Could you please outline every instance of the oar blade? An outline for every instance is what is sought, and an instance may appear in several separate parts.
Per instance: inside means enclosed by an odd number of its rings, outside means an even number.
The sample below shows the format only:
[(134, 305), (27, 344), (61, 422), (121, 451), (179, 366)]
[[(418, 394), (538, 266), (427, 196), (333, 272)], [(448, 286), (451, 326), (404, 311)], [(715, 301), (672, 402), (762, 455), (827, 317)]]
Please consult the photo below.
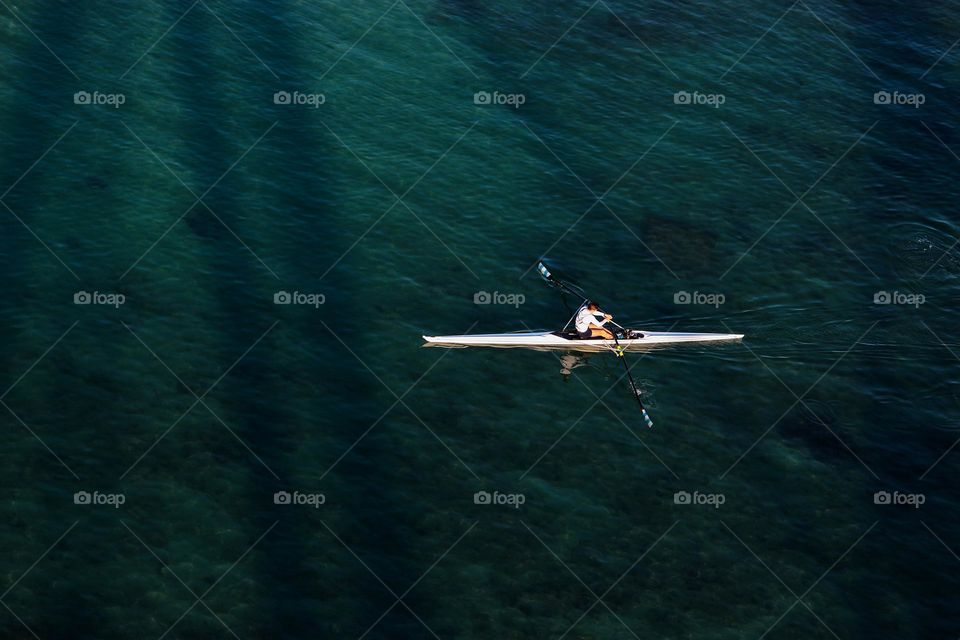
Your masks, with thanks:
[(538, 262), (537, 269), (540, 275), (548, 282), (552, 281), (552, 275), (543, 262)]

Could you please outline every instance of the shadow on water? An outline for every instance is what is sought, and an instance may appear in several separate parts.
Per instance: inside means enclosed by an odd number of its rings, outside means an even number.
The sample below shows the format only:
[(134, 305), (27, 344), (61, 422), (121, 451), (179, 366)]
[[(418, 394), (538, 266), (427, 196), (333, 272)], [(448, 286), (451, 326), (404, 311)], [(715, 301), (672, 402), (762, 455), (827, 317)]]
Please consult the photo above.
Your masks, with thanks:
[(849, 453), (841, 441), (843, 430), (838, 418), (837, 409), (829, 403), (815, 400), (807, 399), (804, 404), (788, 414), (783, 420), (779, 432), (781, 436), (794, 442), (799, 446), (807, 447), (812, 456), (824, 463), (843, 465), (848, 461)]
[[(602, 117), (606, 127), (597, 127), (596, 116), (585, 108), (578, 119), (565, 98), (575, 94), (586, 102), (602, 106), (621, 104), (633, 97), (624, 90), (625, 82), (598, 82), (598, 68), (623, 80), (674, 82), (668, 71), (645, 52), (639, 59), (632, 52), (624, 64), (623, 45), (644, 49), (636, 39), (657, 31), (664, 42), (644, 40), (665, 56), (685, 38), (671, 36), (674, 13), (689, 17), (684, 10), (663, 4), (653, 12), (639, 12), (627, 7), (616, 7), (616, 16), (603, 6), (580, 1), (574, 9), (547, 2), (528, 3), (506, 16), (483, 4), (466, 0), (442, 0), (429, 19), (432, 23), (468, 22), (472, 27), (461, 30), (484, 65), (475, 70), (503, 91), (519, 91), (530, 97), (522, 109), (512, 110), (519, 131), (516, 137), (532, 157), (542, 160), (551, 175), (541, 186), (543, 192), (564, 203), (562, 207), (542, 210), (548, 225), (557, 225), (558, 234), (573, 224), (571, 232), (552, 250), (556, 254), (580, 250), (589, 255), (605, 254), (611, 263), (632, 264), (653, 273), (667, 275), (657, 258), (636, 240), (635, 233), (658, 255), (669, 254), (664, 261), (683, 275), (706, 272), (716, 259), (709, 251), (719, 242), (714, 227), (680, 217), (674, 210), (672, 225), (683, 229), (680, 237), (692, 239), (683, 245), (663, 239), (658, 231), (665, 218), (648, 207), (646, 195), (658, 192), (654, 184), (631, 188), (631, 181), (657, 166), (652, 157), (631, 172), (610, 195), (611, 212), (599, 205), (580, 180), (599, 195), (608, 189), (672, 123), (661, 111), (641, 105), (635, 113), (606, 109)], [(610, 132), (621, 127), (626, 131), (647, 130), (641, 139), (620, 137), (610, 143)], [(587, 233), (585, 229), (607, 227), (625, 231), (617, 217), (632, 231), (623, 233)], [(577, 17), (583, 17), (559, 45), (552, 46)], [(525, 124), (552, 149), (548, 152), (535, 137), (524, 131), (520, 123)], [(616, 200), (621, 197), (630, 198), (629, 210)], [(579, 238), (580, 245), (572, 250), (573, 238)], [(568, 62), (559, 72), (558, 65), (562, 59)], [(565, 49), (573, 47), (584, 55)]]
[[(291, 526), (269, 508), (270, 497), (295, 475), (292, 463), (275, 434), (295, 431), (296, 418), (286, 407), (283, 387), (275, 373), (283, 369), (276, 356), (281, 350), (276, 331), (264, 339), (222, 382), (216, 392), (230, 408), (228, 422), (238, 435), (281, 478), (279, 482), (254, 458), (243, 451), (250, 518), (237, 515), (251, 544), (279, 518), (281, 522), (260, 547), (254, 558), (267, 557), (256, 564), (258, 594), (267, 598), (238, 621), (247, 629), (258, 628), (266, 635), (298, 637), (307, 630), (306, 617), (290, 611), (288, 603), (298, 601), (292, 594), (311, 591), (314, 577), (293, 569), (308, 553), (310, 545), (303, 531)], [(215, 314), (220, 320), (219, 339), (239, 356), (276, 320), (275, 308), (266, 301), (251, 309), (249, 289), (268, 289), (273, 279), (226, 227), (256, 246), (263, 246), (264, 235), (258, 238), (250, 230), (265, 224), (259, 212), (246, 208), (241, 177), (270, 169), (257, 158), (276, 145), (285, 128), (280, 124), (205, 199), (222, 223), (205, 207), (197, 204), (182, 221), (202, 246), (207, 269), (218, 281), (211, 289), (216, 292)], [(212, 184), (270, 124), (265, 118), (248, 127), (231, 126), (235, 121), (227, 115), (234, 106), (226, 98), (230, 84), (247, 79), (232, 78), (213, 63), (220, 58), (213, 45), (221, 40), (222, 28), (208, 13), (199, 12), (178, 24), (177, 42), (189, 44), (190, 50), (179, 50), (173, 64), (181, 81), (179, 101), (190, 105), (187, 128), (182, 132), (190, 150), (187, 173), (197, 177), (193, 187), (199, 194)], [(300, 134), (297, 139), (303, 148), (318, 147), (320, 141)], [(209, 584), (217, 578), (215, 568), (222, 558), (210, 557)], [(280, 255), (290, 247), (269, 247), (271, 253)], [(190, 617), (183, 622), (182, 632), (190, 629)]]
[[(3, 105), (11, 120), (6, 123), (0, 163), (0, 193), (24, 177), (4, 199), (31, 230), (27, 231), (6, 209), (0, 206), (0, 265), (5, 273), (3, 342), (0, 358), (9, 365), (4, 390), (22, 373), (22, 361), (33, 362), (74, 320), (66, 314), (40, 318), (39, 309), (51, 309), (51, 299), (77, 288), (73, 276), (40, 244), (30, 231), (42, 233), (42, 239), (70, 265), (72, 255), (65, 250), (80, 246), (72, 231), (41, 217), (57, 210), (59, 203), (51, 202), (66, 177), (48, 169), (69, 146), (69, 139), (54, 152), (49, 149), (72, 124), (71, 97), (78, 80), (46, 49), (48, 44), (76, 69), (85, 47), (83, 39), (95, 17), (92, 8), (72, 3), (42, 2), (23, 12), (7, 5), (0, 10), (5, 27), (17, 32), (24, 46), (13, 51), (11, 41), (3, 44), (5, 64), (20, 74), (6, 81), (15, 101)], [(100, 534), (113, 528), (109, 518), (86, 518), (45, 559), (47, 565), (36, 568), (5, 599), (10, 608), (45, 639), (102, 636), (102, 604), (87, 587), (103, 570), (104, 558), (89, 549), (102, 548)], [(0, 512), (6, 524), (4, 536), (15, 535), (22, 545), (8, 550), (4, 574), (17, 577), (26, 571), (41, 552), (68, 529), (75, 514), (63, 506), (77, 486), (74, 477), (3, 409), (3, 426), (11, 431), (4, 443), (3, 480), (19, 497)], [(7, 402), (65, 456), (83, 477), (84, 470), (79, 453), (87, 448), (82, 435), (75, 435), (70, 426), (83, 425), (99, 409), (68, 404), (70, 399), (79, 397), (73, 384), (81, 374), (79, 359), (68, 353), (69, 346), (61, 345), (61, 352), (49, 360), (58, 363), (53, 377), (44, 377), (40, 368), (20, 383)], [(34, 637), (11, 613), (0, 616), (0, 636), (7, 638)], [(103, 183), (95, 177), (88, 185), (98, 190)], [(30, 398), (21, 407), (17, 405), (20, 393)], [(77, 579), (77, 572), (86, 572), (91, 580)], [(30, 34), (9, 11), (29, 25)]]
[[(877, 105), (878, 124), (872, 135), (878, 142), (868, 146), (877, 175), (873, 181), (875, 200), (867, 204), (872, 219), (884, 225), (887, 263), (881, 265), (880, 274), (919, 291), (933, 291), (947, 299), (956, 292), (954, 258), (950, 251), (960, 219), (955, 215), (958, 192), (951, 150), (960, 145), (953, 122), (960, 93), (955, 86), (943, 80), (951, 74), (949, 57), (936, 62), (939, 54), (945, 52), (956, 37), (942, 21), (956, 13), (943, 5), (916, 6), (885, 2), (879, 5), (857, 1), (842, 14), (852, 24), (863, 20), (865, 28), (850, 29), (852, 33), (872, 34), (851, 43), (881, 77), (879, 89), (906, 94), (923, 93), (926, 101), (920, 106), (902, 105)], [(900, 388), (908, 395), (923, 393), (923, 379), (911, 379), (908, 372), (897, 367), (868, 370), (877, 383), (869, 386)], [(951, 308), (944, 317), (927, 317), (926, 321), (948, 344), (955, 333)], [(946, 350), (932, 350), (931, 371), (955, 371), (955, 362)], [(935, 459), (953, 440), (935, 431), (924, 444)], [(915, 336), (937, 341), (916, 321)], [(903, 428), (911, 428), (905, 413)]]
[[(263, 165), (256, 150), (208, 196), (212, 209), (280, 275), (274, 279), (209, 212), (199, 206), (184, 221), (207, 249), (208, 269), (221, 276), (217, 291), (218, 316), (227, 319), (222, 330), (235, 351), (245, 349), (277, 318), (282, 322), (217, 388), (227, 398), (236, 432), (281, 478), (277, 483), (254, 458), (248, 457), (249, 502), (255, 517), (248, 536), (252, 541), (278, 519), (278, 527), (261, 543), (254, 561), (260, 599), (246, 623), (264, 635), (278, 637), (312, 637), (320, 630), (366, 629), (390, 604), (387, 594), (375, 582), (366, 592), (358, 586), (373, 581), (365, 569), (332, 538), (321, 523), (321, 517), (362, 556), (368, 548), (401, 563), (409, 555), (405, 538), (382, 515), (400, 502), (370, 477), (379, 467), (374, 446), (360, 447), (351, 452), (321, 486), (297, 486), (297, 481), (312, 483), (372, 424), (374, 407), (340, 415), (334, 409), (348, 393), (351, 405), (373, 396), (369, 375), (317, 322), (319, 312), (289, 318), (278, 312), (267, 292), (262, 306), (252, 312), (247, 291), (252, 285), (271, 292), (279, 289), (314, 290), (315, 280), (356, 238), (336, 236), (340, 227), (332, 194), (333, 174), (316, 165), (338, 145), (318, 122), (319, 112), (275, 107), (268, 103), (275, 90), (299, 87), (316, 74), (317, 62), (297, 55), (297, 37), (313, 37), (295, 30), (304, 18), (278, 2), (270, 8), (249, 8), (247, 15), (270, 14), (257, 27), (262, 41), (257, 52), (282, 79), (276, 82), (266, 69), (258, 68), (248, 93), (278, 125), (261, 143), (260, 154), (281, 158), (278, 166)], [(178, 28), (193, 48), (177, 58), (184, 100), (192, 103), (191, 111), (199, 115), (184, 134), (192, 140), (195, 174), (211, 185), (245, 145), (211, 122), (231, 107), (216, 88), (228, 80), (209, 62), (216, 54), (212, 47), (223, 28), (212, 19), (184, 20)], [(363, 507), (342, 518), (270, 506), (274, 490), (318, 490), (338, 494)], [(344, 268), (333, 271), (323, 284), (340, 292), (336, 305), (337, 317), (362, 317), (360, 301), (346, 296), (365, 290)], [(275, 190), (260, 211), (249, 211), (251, 200), (236, 192), (239, 177), (253, 172), (261, 179), (267, 172), (289, 188)], [(288, 386), (296, 372), (313, 379), (316, 398), (290, 397)], [(399, 638), (408, 631), (403, 614), (384, 617), (376, 631)], [(406, 577), (391, 579), (391, 571), (377, 570), (389, 584), (411, 583), (422, 568), (411, 568)], [(265, 120), (237, 137), (251, 142), (270, 123)], [(282, 212), (282, 232), (265, 216), (267, 211)], [(257, 227), (270, 230), (271, 246), (254, 232)], [(317, 364), (305, 354), (327, 356)], [(358, 532), (377, 536), (367, 543)], [(253, 317), (248, 323), (230, 320)], [(344, 602), (351, 589), (358, 592)]]
[[(835, 11), (847, 26), (838, 32), (880, 78), (857, 79), (867, 97), (875, 91), (925, 94), (926, 102), (918, 108), (908, 105), (873, 105), (878, 123), (864, 149), (873, 172), (871, 200), (860, 205), (883, 233), (886, 262), (872, 265), (882, 276), (903, 286), (948, 297), (957, 290), (945, 258), (923, 283), (920, 278), (946, 252), (935, 250), (908, 254), (916, 240), (908, 230), (922, 229), (923, 242), (951, 247), (955, 228), (942, 222), (954, 215), (957, 195), (953, 158), (925, 125), (954, 150), (958, 141), (953, 137), (957, 88), (944, 81), (950, 62), (945, 58), (935, 67), (936, 57), (954, 42), (956, 34), (938, 21), (957, 14), (947, 6), (857, 2), (845, 6), (831, 5), (828, 10), (812, 4), (815, 11)], [(884, 484), (865, 483), (873, 490), (921, 491), (947, 504), (957, 499), (957, 492), (942, 468), (920, 483), (917, 476), (955, 442), (954, 434), (940, 431), (916, 417), (914, 406), (931, 380), (944, 381), (956, 376), (956, 363), (946, 349), (914, 349), (910, 355), (882, 366), (864, 367), (858, 372), (857, 386), (864, 389), (893, 389), (899, 400), (894, 408), (871, 402), (855, 416), (849, 415), (844, 419), (869, 428), (869, 439), (862, 436), (853, 447), (872, 466)], [(952, 606), (941, 594), (956, 592), (956, 574), (939, 568), (939, 562), (953, 562), (949, 555), (932, 548), (929, 533), (916, 526), (916, 520), (895, 512), (890, 528), (906, 524), (894, 536), (899, 553), (887, 554), (890, 533), (865, 542), (875, 560), (872, 582), (883, 575), (897, 576), (890, 593), (901, 603), (902, 613), (862, 622), (861, 635), (880, 635), (891, 627), (907, 628), (924, 637), (944, 637), (954, 635)], [(923, 525), (946, 539), (955, 539), (960, 523), (952, 512), (926, 512)], [(925, 314), (924, 320), (949, 343), (955, 332), (955, 315), (948, 308), (947, 313)], [(937, 342), (913, 317), (909, 333), (897, 336), (903, 344)], [(875, 603), (868, 590), (851, 591), (852, 604), (861, 608)], [(805, 441), (829, 462), (837, 448), (831, 444), (821, 447), (807, 436)]]

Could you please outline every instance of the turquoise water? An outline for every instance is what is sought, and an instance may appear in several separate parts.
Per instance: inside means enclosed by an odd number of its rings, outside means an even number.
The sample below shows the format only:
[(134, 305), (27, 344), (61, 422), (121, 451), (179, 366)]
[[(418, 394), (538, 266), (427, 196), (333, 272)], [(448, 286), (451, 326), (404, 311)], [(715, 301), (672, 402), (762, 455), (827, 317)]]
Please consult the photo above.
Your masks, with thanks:
[[(960, 534), (953, 477), (958, 465), (957, 297), (957, 54), (958, 8), (891, 3), (534, 2), (407, 1), (394, 3), (24, 3), (0, 7), (0, 191), (3, 364), (2, 636), (16, 638), (382, 637), (955, 638)], [(530, 351), (423, 349), (420, 335), (556, 328), (569, 316), (559, 297), (529, 269), (544, 254), (554, 268), (599, 298), (621, 321), (655, 330), (732, 331), (748, 335), (742, 344), (660, 350), (629, 358), (656, 427), (645, 429), (615, 357), (586, 357), (567, 379), (556, 354)], [(324, 295), (322, 306), (273, 304), (279, 291)], [(525, 296), (521, 306), (473, 304), (479, 291)], [(122, 306), (73, 304), (80, 291), (124, 296)], [(676, 305), (678, 292), (723, 296), (723, 304)], [(475, 104), (477, 92), (522, 97), (522, 104)], [(514, 497), (522, 505), (474, 504), (479, 491)], [(876, 104), (878, 90), (895, 95), (924, 104)], [(319, 504), (275, 504), (277, 491), (296, 495)], [(875, 503), (881, 491), (920, 505)], [(678, 491), (713, 504), (677, 504)], [(106, 104), (75, 104), (77, 91)], [(78, 491), (106, 504), (75, 504)], [(716, 104), (676, 104), (676, 94)], [(276, 104), (277, 91), (304, 104)], [(873, 303), (884, 290), (895, 304)]]

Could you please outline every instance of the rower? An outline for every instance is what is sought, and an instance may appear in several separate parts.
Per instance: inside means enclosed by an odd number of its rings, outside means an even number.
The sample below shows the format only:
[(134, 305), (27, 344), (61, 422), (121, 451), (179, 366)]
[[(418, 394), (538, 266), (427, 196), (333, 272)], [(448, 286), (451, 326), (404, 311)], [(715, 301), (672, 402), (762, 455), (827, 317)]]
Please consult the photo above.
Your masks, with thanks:
[[(601, 312), (597, 303), (592, 301), (587, 301), (576, 314), (575, 327), (581, 339), (597, 338), (614, 339), (614, 335), (607, 329), (602, 326), (612, 319), (612, 315)], [(599, 320), (600, 316), (604, 319)]]

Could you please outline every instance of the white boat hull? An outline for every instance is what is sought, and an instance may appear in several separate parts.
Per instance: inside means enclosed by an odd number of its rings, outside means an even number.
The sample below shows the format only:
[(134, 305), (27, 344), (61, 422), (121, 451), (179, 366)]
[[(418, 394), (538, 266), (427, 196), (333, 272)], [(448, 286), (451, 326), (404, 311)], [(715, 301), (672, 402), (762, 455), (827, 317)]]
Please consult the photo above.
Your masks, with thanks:
[[(429, 345), (453, 347), (509, 347), (559, 349), (586, 351), (603, 350), (617, 347), (615, 340), (597, 339), (581, 339), (573, 337), (565, 337), (552, 332), (519, 332), (521, 333), (436, 336), (422, 336)], [(619, 340), (619, 346), (628, 349), (632, 349), (680, 343), (698, 343), (735, 341), (744, 338), (743, 334), (660, 332), (642, 331), (643, 338)]]

